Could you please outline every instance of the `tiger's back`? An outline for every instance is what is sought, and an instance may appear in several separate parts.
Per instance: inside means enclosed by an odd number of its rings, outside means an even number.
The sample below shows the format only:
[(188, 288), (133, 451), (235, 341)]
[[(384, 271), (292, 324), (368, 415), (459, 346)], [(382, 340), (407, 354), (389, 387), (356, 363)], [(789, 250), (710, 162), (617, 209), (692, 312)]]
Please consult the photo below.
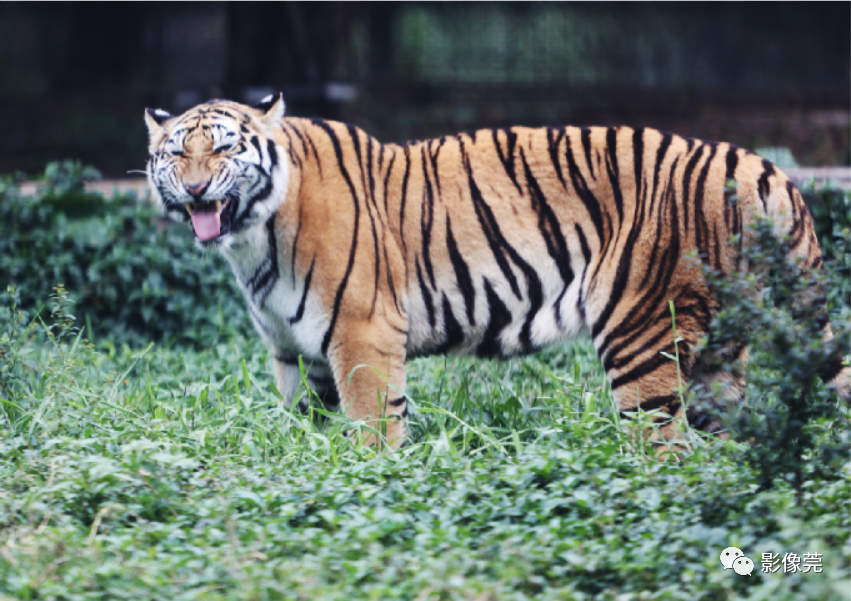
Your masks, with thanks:
[[(271, 118), (252, 129), (251, 124), (284, 107), (278, 98), (257, 112), (233, 103), (212, 104), (224, 114), (249, 114), (245, 147), (278, 159), (267, 170), (269, 181), (286, 179), (253, 205), (274, 207), (268, 218), (212, 239), (227, 256), (245, 293), (255, 325), (274, 350), (278, 386), (286, 398), (294, 396), (301, 382), (295, 357), (301, 354), (312, 364), (311, 382), (331, 405), (339, 401), (353, 419), (399, 416), (386, 424), (390, 441), (405, 437), (405, 359), (421, 354), (455, 352), (501, 357), (530, 352), (589, 331), (622, 411), (661, 409), (673, 416), (679, 415), (676, 366), (661, 353), (674, 351), (668, 300), (675, 304), (683, 376), (707, 385), (730, 376), (715, 372), (689, 351), (706, 332), (715, 306), (692, 254), (724, 273), (737, 268), (737, 248), (727, 242), (757, 216), (772, 216), (780, 230), (790, 233), (790, 251), (816, 269), (822, 261), (809, 214), (797, 190), (784, 174), (754, 154), (732, 146), (688, 139), (648, 129), (588, 128), (488, 130), (403, 145), (383, 145), (353, 126), (317, 120)], [(224, 197), (241, 199), (249, 193), (221, 177)], [(205, 199), (185, 200), (197, 209), (217, 199), (215, 189)], [(741, 394), (740, 383), (732, 382), (732, 399)], [(207, 110), (212, 122), (227, 117)], [(382, 391), (383, 408), (377, 403), (376, 390)], [(726, 182), (736, 183), (734, 200)], [(357, 369), (365, 364), (382, 371)]]

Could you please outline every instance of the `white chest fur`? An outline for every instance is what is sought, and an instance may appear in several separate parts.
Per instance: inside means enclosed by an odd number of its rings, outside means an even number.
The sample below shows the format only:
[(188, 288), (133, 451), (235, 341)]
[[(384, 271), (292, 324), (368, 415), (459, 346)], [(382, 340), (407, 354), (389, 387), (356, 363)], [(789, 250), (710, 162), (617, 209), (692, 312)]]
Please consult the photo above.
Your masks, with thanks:
[(321, 357), (320, 351), (323, 315), (312, 302), (308, 282), (294, 274), (287, 256), (280, 251), (275, 233), (270, 223), (266, 225), (258, 225), (242, 233), (223, 253), (232, 268), (238, 284), (246, 299), (251, 320), (261, 336), (278, 353), (288, 356), (300, 354), (313, 358)]

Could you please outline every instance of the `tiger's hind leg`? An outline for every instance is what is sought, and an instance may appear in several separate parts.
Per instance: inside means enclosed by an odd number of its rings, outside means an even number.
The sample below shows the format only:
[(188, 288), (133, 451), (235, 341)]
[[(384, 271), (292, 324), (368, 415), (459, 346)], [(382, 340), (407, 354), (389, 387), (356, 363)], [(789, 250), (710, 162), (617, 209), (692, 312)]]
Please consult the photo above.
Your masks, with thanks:
[[(613, 394), (624, 425), (647, 440), (659, 443), (660, 459), (667, 454), (688, 451), (684, 393), (693, 375), (696, 358), (691, 352), (703, 335), (707, 314), (700, 294), (687, 286), (675, 299), (676, 348), (674, 342), (674, 325), (668, 303), (664, 301), (649, 307), (644, 297), (621, 299), (622, 317), (615, 315), (605, 329), (596, 336), (594, 342), (610, 383)], [(641, 418), (645, 426), (640, 433), (631, 422), (637, 421), (639, 412), (653, 412), (648, 418), (651, 423)]]
[(720, 413), (742, 406), (745, 402), (745, 384), (744, 373), (748, 358), (748, 347), (744, 345), (732, 345), (727, 351), (722, 353), (710, 353), (706, 351), (698, 358), (692, 371), (691, 388), (697, 400), (688, 408), (687, 415), (690, 428), (715, 435), (724, 440), (729, 436), (723, 429), (724, 424)]
[[(642, 344), (639, 340), (634, 347), (615, 348), (611, 354), (603, 354), (603, 360), (621, 418), (625, 426), (635, 431), (632, 422), (638, 419), (646, 426), (640, 436), (646, 439), (660, 444), (660, 456), (672, 451), (677, 452), (686, 450), (683, 445), (685, 433), (683, 426), (685, 418), (681, 395), (678, 389), (680, 380), (685, 384), (690, 376), (693, 359), (688, 352), (687, 345), (681, 342), (679, 346), (680, 359), (679, 374), (676, 362), (661, 353), (675, 355), (673, 337), (670, 332), (656, 332), (655, 336), (650, 335), (648, 343)], [(651, 413), (648, 417), (650, 424), (638, 416), (638, 412)], [(670, 329), (670, 323), (656, 326)]]

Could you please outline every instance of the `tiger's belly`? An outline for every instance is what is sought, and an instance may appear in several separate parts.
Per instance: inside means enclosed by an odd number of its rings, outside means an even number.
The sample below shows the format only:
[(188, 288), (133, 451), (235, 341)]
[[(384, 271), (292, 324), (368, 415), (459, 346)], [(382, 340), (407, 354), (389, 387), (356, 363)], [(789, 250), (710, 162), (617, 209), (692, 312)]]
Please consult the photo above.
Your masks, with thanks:
[(463, 292), (452, 280), (441, 287), (439, 278), (436, 291), (416, 287), (409, 291), (409, 330), (407, 351), (408, 357), (447, 353), (454, 354), (473, 354), (484, 357), (506, 357), (534, 352), (547, 346), (573, 339), (585, 329), (583, 302), (584, 270), (569, 283), (565, 283), (556, 271), (543, 269), (541, 273), (539, 294), (528, 287), (512, 287), (508, 281), (497, 277), (479, 277), (473, 283), (473, 294)]

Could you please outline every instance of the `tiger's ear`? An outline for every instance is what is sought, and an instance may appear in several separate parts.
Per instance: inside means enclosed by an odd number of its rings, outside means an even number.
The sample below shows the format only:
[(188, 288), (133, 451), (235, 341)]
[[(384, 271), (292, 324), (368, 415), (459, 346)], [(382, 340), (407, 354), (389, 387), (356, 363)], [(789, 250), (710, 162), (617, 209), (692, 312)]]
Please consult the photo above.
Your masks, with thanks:
[(282, 92), (277, 93), (266, 96), (253, 107), (263, 112), (263, 114), (260, 118), (261, 122), (269, 129), (278, 124), (283, 117), (285, 112), (285, 104)]
[(149, 108), (145, 110), (145, 121), (149, 132), (149, 136), (152, 138), (161, 131), (163, 125), (167, 120), (172, 118), (173, 116), (167, 112), (161, 109), (151, 109)]

